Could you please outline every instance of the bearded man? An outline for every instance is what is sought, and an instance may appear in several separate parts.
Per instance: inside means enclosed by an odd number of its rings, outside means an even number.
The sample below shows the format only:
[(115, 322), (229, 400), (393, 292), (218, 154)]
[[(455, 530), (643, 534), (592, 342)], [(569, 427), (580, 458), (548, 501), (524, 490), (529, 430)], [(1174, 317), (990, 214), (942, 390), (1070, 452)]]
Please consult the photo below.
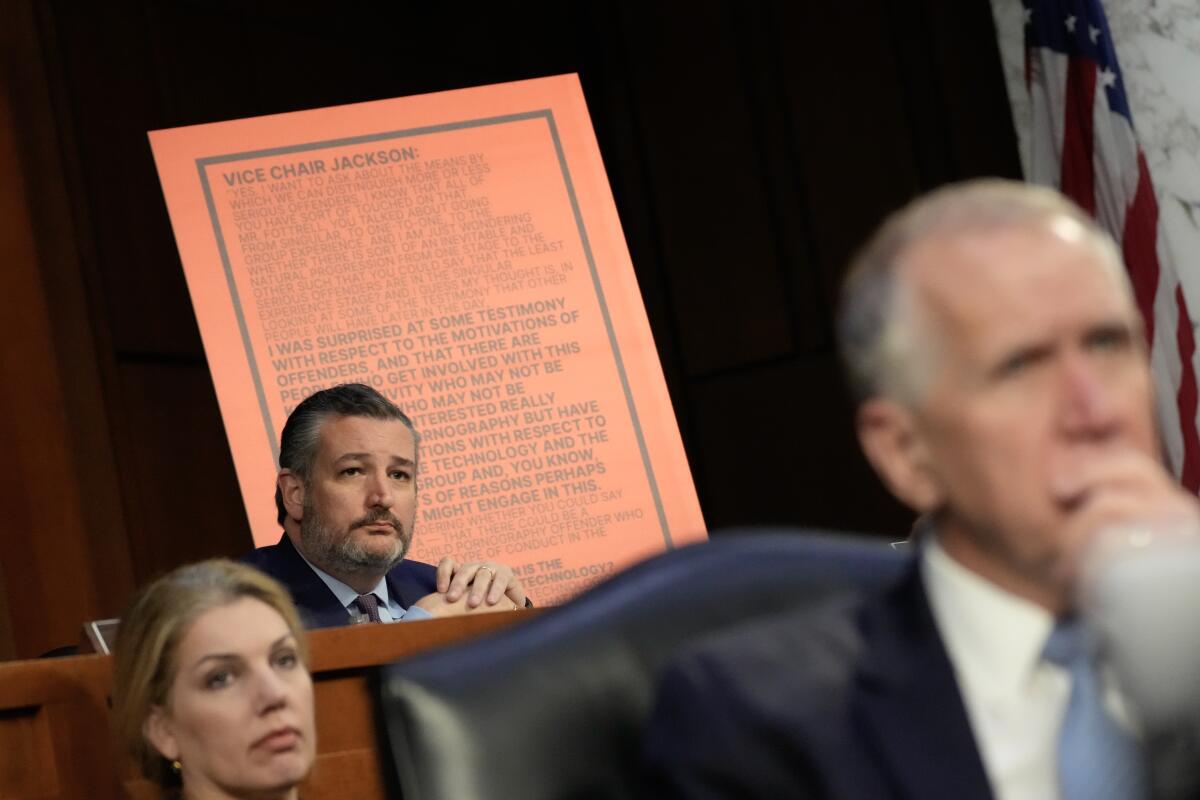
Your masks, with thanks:
[(282, 432), (276, 495), (278, 519), (285, 532), (278, 544), (257, 549), (243, 559), (286, 585), (309, 628), (333, 627), (357, 621), (390, 622), (523, 607), (527, 602), (520, 581), (509, 567), (489, 560), (459, 564), (448, 555), (435, 566), (405, 558), (412, 541), (417, 501), (418, 436), (410, 419), (394, 404), (366, 384), (343, 384), (314, 393), (300, 404), (289, 417)]

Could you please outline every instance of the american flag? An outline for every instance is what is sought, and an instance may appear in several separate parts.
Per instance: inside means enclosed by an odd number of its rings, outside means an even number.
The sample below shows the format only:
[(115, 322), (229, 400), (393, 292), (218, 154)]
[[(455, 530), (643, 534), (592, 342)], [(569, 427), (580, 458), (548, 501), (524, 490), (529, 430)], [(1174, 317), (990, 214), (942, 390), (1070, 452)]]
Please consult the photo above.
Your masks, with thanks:
[(1158, 204), (1146, 160), (1136, 138), (1128, 98), (1101, 0), (1024, 0), (1026, 81), (1033, 107), (1029, 177), (1032, 182), (1056, 187), (1093, 215), (1120, 245), (1145, 325), (1155, 377), (1163, 439), (1170, 463), (1182, 484), (1195, 493), (1200, 487), (1200, 438), (1197, 434), (1197, 389), (1193, 325), (1178, 276), (1160, 236)]

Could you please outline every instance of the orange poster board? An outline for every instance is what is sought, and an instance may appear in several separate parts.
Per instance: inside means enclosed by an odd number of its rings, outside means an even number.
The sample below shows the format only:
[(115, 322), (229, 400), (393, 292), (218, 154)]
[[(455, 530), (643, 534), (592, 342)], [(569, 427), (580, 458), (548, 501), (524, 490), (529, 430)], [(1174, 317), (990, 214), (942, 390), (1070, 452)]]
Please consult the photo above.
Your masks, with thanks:
[(568, 75), (478, 88), (150, 132), (150, 138), (256, 543), (273, 543), (280, 536), (273, 499), (280, 430), (290, 410), (316, 389), (347, 381), (370, 383), (409, 413), (420, 433), (419, 501), (412, 556), (420, 559), (489, 557), (513, 564), (538, 602), (557, 602), (640, 557), (704, 537), (704, 525), (625, 242), (577, 77)]

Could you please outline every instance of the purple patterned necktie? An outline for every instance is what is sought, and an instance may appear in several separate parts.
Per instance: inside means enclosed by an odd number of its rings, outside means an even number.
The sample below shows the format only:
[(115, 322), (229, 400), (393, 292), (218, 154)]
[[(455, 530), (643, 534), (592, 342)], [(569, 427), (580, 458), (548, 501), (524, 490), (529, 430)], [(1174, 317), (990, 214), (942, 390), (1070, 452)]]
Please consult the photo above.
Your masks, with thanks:
[(375, 623), (382, 622), (379, 613), (378, 600), (374, 594), (366, 594), (357, 596), (355, 603), (360, 610), (368, 617), (370, 622)]

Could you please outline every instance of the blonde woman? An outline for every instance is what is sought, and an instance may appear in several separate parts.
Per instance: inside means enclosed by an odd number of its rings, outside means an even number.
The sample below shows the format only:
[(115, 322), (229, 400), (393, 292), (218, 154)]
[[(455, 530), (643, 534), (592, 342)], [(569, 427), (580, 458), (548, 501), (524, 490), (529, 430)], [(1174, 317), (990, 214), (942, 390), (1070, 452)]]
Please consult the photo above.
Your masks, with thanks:
[(222, 559), (181, 567), (154, 582), (139, 594), (120, 624), (114, 659), (114, 723), (118, 737), (138, 761), (144, 774), (163, 788), (163, 796), (200, 800), (253, 797), (296, 800), (298, 784), (309, 774), (315, 755), (313, 693), (303, 629), (287, 592), (275, 581), (252, 568)]

